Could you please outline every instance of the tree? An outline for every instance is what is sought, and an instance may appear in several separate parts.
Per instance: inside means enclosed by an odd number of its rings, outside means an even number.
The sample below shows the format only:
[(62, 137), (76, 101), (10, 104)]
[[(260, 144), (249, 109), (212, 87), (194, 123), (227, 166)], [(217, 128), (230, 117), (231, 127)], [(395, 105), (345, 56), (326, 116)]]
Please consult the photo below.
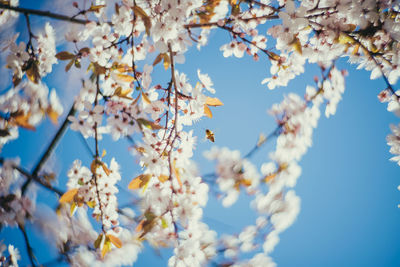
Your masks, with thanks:
[[(379, 101), (388, 103), (388, 111), (400, 115), (399, 94), (395, 87), (399, 77), (400, 24), (399, 5), (397, 1), (339, 1), (171, 0), (156, 1), (134, 0), (110, 1), (99, 0), (68, 3), (68, 10), (62, 13), (20, 5), (18, 0), (1, 0), (0, 5), (0, 24), (3, 29), (2, 52), (11, 81), (0, 97), (0, 140), (3, 147), (37, 128), (47, 117), (59, 128), (30, 172), (16, 159), (1, 156), (0, 207), (0, 222), (4, 232), (17, 227), (23, 235), (30, 266), (46, 265), (35, 256), (36, 246), (30, 241), (27, 225), (32, 225), (48, 236), (58, 253), (54, 263), (64, 262), (79, 266), (103, 265), (108, 266), (133, 265), (146, 243), (155, 248), (172, 248), (173, 252), (168, 261), (168, 266), (201, 266), (209, 264), (220, 266), (276, 266), (270, 254), (278, 243), (280, 234), (296, 221), (300, 208), (300, 199), (293, 189), (301, 172), (299, 162), (312, 144), (312, 136), (322, 110), (327, 118), (334, 115), (344, 92), (346, 71), (339, 68), (342, 56), (348, 58), (348, 62), (371, 72), (370, 79), (382, 78), (385, 84), (378, 95)], [(252, 149), (246, 152), (214, 147), (205, 153), (206, 158), (216, 163), (215, 170), (209, 174), (197, 169), (193, 160), (196, 138), (193, 130), (198, 120), (204, 117), (213, 118), (213, 112), (222, 112), (224, 96), (215, 97), (216, 88), (206, 70), (197, 70), (196, 81), (179, 69), (193, 45), (203, 50), (217, 33), (231, 37), (219, 48), (224, 57), (247, 57), (270, 64), (270, 70), (260, 82), (270, 90), (285, 86), (312, 65), (320, 69), (320, 74), (314, 77), (313, 85), (307, 85), (304, 94), (289, 93), (269, 110), (277, 125), (266, 134), (260, 134)], [(205, 223), (202, 217), (209, 195), (218, 195), (224, 208), (233, 205), (242, 193), (249, 194), (256, 220), (237, 233), (226, 235), (218, 234)], [(48, 160), (63, 161), (53, 153), (68, 129), (81, 135), (80, 143), (72, 145), (87, 154), (65, 164), (70, 166), (68, 172), (57, 175)], [(50, 91), (46, 84), (61, 66), (65, 77), (80, 70), (81, 87), (78, 91), (58, 97), (63, 86)], [(116, 143), (128, 146), (138, 165), (136, 177), (128, 177), (121, 172), (119, 162), (124, 160), (118, 152), (107, 156), (114, 145), (107, 141), (109, 135)], [(392, 125), (387, 140), (394, 161), (400, 165), (400, 126)], [(22, 251), (9, 244), (0, 261), (4, 265), (16, 266)], [(274, 140), (276, 144), (269, 154), (269, 160), (258, 166), (251, 161), (258, 150)], [(213, 143), (219, 136), (211, 129), (204, 129), (207, 142)], [(53, 25), (68, 25), (68, 30), (59, 36)], [(24, 29), (15, 31), (13, 24), (24, 21)], [(40, 201), (40, 195), (47, 191), (52, 193)], [(128, 197), (121, 196), (127, 189), (131, 192)], [(63, 109), (73, 99), (69, 111)]]

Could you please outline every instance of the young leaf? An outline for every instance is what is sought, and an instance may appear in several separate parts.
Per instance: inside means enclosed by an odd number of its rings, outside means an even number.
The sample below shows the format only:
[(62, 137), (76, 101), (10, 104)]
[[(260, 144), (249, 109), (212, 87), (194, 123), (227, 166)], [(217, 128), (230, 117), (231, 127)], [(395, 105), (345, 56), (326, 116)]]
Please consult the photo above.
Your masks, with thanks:
[(212, 113), (210, 109), (207, 105), (204, 105), (204, 113), (207, 117), (212, 118), (213, 117)]
[(107, 174), (105, 175), (109, 176), (111, 172), (107, 167), (105, 163), (101, 162), (101, 164), (103, 171)]
[(56, 112), (50, 107), (48, 107), (46, 111), (47, 114), (53, 124), (56, 125), (58, 124), (58, 120), (59, 114)]
[(146, 94), (146, 92), (145, 94), (142, 90), (142, 95), (143, 99), (146, 104), (151, 104), (151, 101)]
[(217, 98), (215, 98), (207, 97), (206, 101), (206, 105), (210, 106), (214, 106), (214, 107), (223, 105), (223, 103)]
[(180, 169), (176, 168), (176, 160), (174, 160), (173, 165), (173, 171), (178, 182), (181, 188), (182, 188), (183, 185), (182, 182), (180, 178), (179, 170)]
[(35, 131), (37, 129), (29, 123), (29, 119), (31, 115), (30, 113), (26, 114), (22, 114), (18, 115), (13, 118), (15, 123), (16, 124), (21, 127), (25, 128), (26, 129)]
[(88, 11), (98, 12), (101, 8), (105, 7), (107, 5), (91, 5)]
[(137, 119), (137, 121), (142, 127), (142, 125), (152, 130), (159, 130), (164, 128), (164, 127), (160, 125), (155, 123), (142, 118), (138, 118), (140, 119)]
[(73, 202), (70, 207), (70, 216), (73, 216), (77, 208), (77, 206), (75, 202)]
[(78, 189), (77, 188), (73, 188), (75, 189), (72, 189), (63, 194), (59, 200), (59, 203), (69, 203), (73, 201), (75, 196), (78, 192)]
[(95, 241), (94, 244), (94, 246), (97, 250), (100, 246), (103, 238), (103, 234), (99, 234), (99, 235)]
[(113, 77), (117, 78), (115, 79), (121, 82), (126, 82), (130, 83), (134, 81), (135, 79), (135, 78), (129, 75), (123, 74), (117, 74)]
[(162, 174), (158, 177), (159, 179), (159, 181), (163, 183), (169, 179), (169, 176)]
[(74, 57), (73, 59), (71, 59), (69, 63), (66, 65), (65, 70), (67, 72), (68, 72), (74, 63), (75, 61)]
[(60, 60), (69, 60), (75, 57), (75, 55), (71, 53), (66, 51), (62, 51), (62, 52), (57, 53), (55, 57)]
[(299, 39), (296, 37), (291, 44), (295, 51), (299, 53), (301, 56), (302, 54), (302, 47)]
[(143, 9), (138, 6), (139, 5), (134, 5), (134, 13), (139, 16), (140, 16), (143, 21), (143, 22), (145, 26), (146, 33), (149, 37), (150, 34), (151, 22), (150, 18)]
[(38, 84), (40, 79), (39, 70), (37, 65), (33, 60), (32, 63), (29, 69), (26, 70), (26, 74), (29, 79), (30, 80), (36, 84)]
[(161, 62), (162, 58), (163, 60), (163, 55), (165, 54), (160, 54), (162, 53), (158, 54), (154, 61), (152, 65), (154, 66)]
[(170, 63), (170, 59), (169, 55), (165, 53), (163, 57), (164, 60), (163, 65), (166, 71), (167, 70), (168, 70)]
[(107, 237), (106, 240), (104, 243), (101, 253), (101, 257), (104, 258), (107, 253), (111, 251), (111, 243), (109, 239)]
[(117, 237), (113, 235), (109, 234), (107, 236), (113, 245), (114, 244), (117, 248), (121, 248), (122, 247), (122, 243), (120, 239)]
[(142, 174), (138, 176), (131, 181), (128, 186), (128, 189), (130, 189), (134, 190), (142, 187), (146, 185), (149, 181), (151, 177), (151, 175), (149, 174)]

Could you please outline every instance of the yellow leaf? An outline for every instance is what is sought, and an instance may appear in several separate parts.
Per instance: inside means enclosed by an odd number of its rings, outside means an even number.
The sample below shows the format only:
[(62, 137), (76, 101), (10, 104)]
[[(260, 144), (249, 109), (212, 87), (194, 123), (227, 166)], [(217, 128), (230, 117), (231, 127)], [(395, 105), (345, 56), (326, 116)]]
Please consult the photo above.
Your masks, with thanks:
[(360, 44), (356, 44), (354, 47), (354, 48), (351, 54), (354, 55), (358, 54), (359, 48), (360, 48)]
[(121, 248), (122, 247), (122, 243), (120, 239), (117, 237), (113, 235), (109, 234), (107, 236), (113, 245), (114, 244), (117, 248)]
[(296, 37), (291, 44), (295, 51), (299, 53), (301, 56), (302, 54), (302, 46), (299, 39)]
[(170, 63), (170, 59), (168, 54), (164, 54), (164, 61), (163, 63), (165, 70), (168, 70)]
[(48, 116), (53, 124), (56, 125), (58, 124), (58, 120), (59, 114), (53, 110), (53, 109), (49, 107), (46, 111)]
[(159, 179), (159, 181), (163, 183), (169, 179), (169, 176), (162, 174), (158, 177)]
[(77, 206), (75, 202), (73, 202), (70, 207), (70, 215), (73, 216), (77, 208)]
[(338, 40), (339, 43), (342, 44), (353, 44), (355, 42), (353, 38), (348, 35), (344, 33), (340, 33)]
[(251, 186), (252, 182), (251, 184), (251, 180), (247, 179), (242, 179), (241, 182), (242, 185), (246, 187)]
[(132, 72), (133, 70), (133, 68), (126, 64), (117, 64), (113, 66), (113, 70), (114, 69), (121, 73), (128, 72)]
[(137, 232), (139, 232), (143, 229), (143, 225), (145, 222), (144, 218), (143, 220), (141, 220), (139, 224), (137, 226), (135, 230)]
[(73, 189), (72, 189), (63, 194), (59, 200), (60, 203), (68, 203), (72, 202), (75, 196), (78, 192), (78, 190), (79, 189), (75, 188)]
[(138, 5), (134, 5), (134, 11), (136, 15), (140, 16), (143, 21), (143, 22), (145, 26), (146, 33), (148, 36), (150, 35), (151, 21), (149, 17), (142, 8), (141, 9)]
[(130, 189), (134, 190), (142, 187), (146, 185), (149, 181), (151, 177), (151, 175), (149, 174), (142, 174), (138, 176), (131, 181), (128, 186), (128, 189)]
[(103, 158), (106, 154), (106, 150), (104, 149), (103, 149), (101, 158), (102, 157)]
[(101, 165), (103, 169), (107, 176), (109, 176), (111, 172), (107, 167), (105, 163), (101, 162)]
[(107, 240), (105, 241), (101, 252), (101, 257), (104, 258), (104, 257), (107, 253), (111, 251), (111, 244), (109, 239), (105, 239)]
[(224, 104), (217, 98), (215, 98), (207, 97), (206, 101), (206, 105), (211, 106), (220, 106)]
[(100, 10), (102, 8), (106, 6), (107, 5), (91, 5), (89, 9), (89, 11), (93, 11), (96, 12)]
[(132, 189), (133, 190), (140, 188), (141, 182), (142, 182), (140, 178), (135, 178), (129, 183), (128, 188), (128, 189)]
[(181, 188), (182, 188), (183, 185), (181, 181), (179, 171), (176, 167), (176, 160), (174, 160), (173, 165), (173, 170), (177, 180)]
[(151, 102), (147, 95), (145, 95), (147, 94), (142, 91), (142, 95), (143, 99), (146, 104), (151, 104)]
[(122, 82), (126, 82), (130, 83), (134, 81), (135, 79), (135, 78), (129, 75), (123, 74), (115, 74), (114, 78), (118, 81)]
[(29, 69), (26, 70), (26, 74), (29, 79), (30, 80), (36, 84), (38, 84), (40, 79), (39, 70), (37, 65), (33, 60), (32, 63)]
[(36, 130), (34, 126), (31, 125), (28, 121), (31, 115), (30, 113), (26, 114), (21, 114), (14, 117), (13, 118), (15, 123), (19, 126), (29, 130)]
[(265, 182), (268, 183), (272, 181), (276, 176), (278, 174), (274, 173), (273, 174), (267, 175), (264, 179)]
[(91, 164), (90, 168), (92, 173), (95, 174), (98, 166), (98, 161), (95, 159), (94, 159)]
[(96, 203), (94, 202), (96, 201), (89, 201), (85, 203), (87, 204), (87, 206), (91, 207), (89, 208), (94, 208)]
[(165, 54), (160, 54), (162, 53), (158, 54), (154, 61), (152, 65), (154, 66), (161, 62), (162, 58), (163, 60), (163, 55)]
[(213, 116), (211, 111), (209, 107), (206, 105), (204, 105), (204, 113), (207, 117), (212, 118), (212, 116)]

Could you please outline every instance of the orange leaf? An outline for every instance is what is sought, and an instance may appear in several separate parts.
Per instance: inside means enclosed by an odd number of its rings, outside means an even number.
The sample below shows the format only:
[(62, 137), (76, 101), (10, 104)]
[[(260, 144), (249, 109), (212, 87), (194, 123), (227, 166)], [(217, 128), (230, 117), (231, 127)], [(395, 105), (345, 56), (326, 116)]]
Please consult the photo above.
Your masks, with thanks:
[(111, 242), (112, 243), (118, 248), (121, 248), (122, 247), (122, 243), (120, 239), (117, 237), (113, 235), (109, 234), (107, 236)]
[(204, 105), (204, 113), (207, 117), (212, 118), (213, 117), (212, 113), (210, 109), (207, 105)]
[(215, 98), (207, 97), (206, 102), (207, 105), (210, 106), (220, 106), (224, 104), (217, 98)]
[(104, 243), (101, 253), (101, 257), (104, 258), (104, 257), (107, 253), (111, 251), (111, 245), (110, 241), (106, 239), (106, 241)]
[(158, 177), (159, 179), (159, 181), (163, 183), (169, 179), (169, 176), (162, 174)]
[(166, 71), (169, 67), (170, 63), (170, 59), (168, 54), (164, 54), (164, 60), (163, 64)]
[(58, 124), (58, 120), (59, 114), (53, 110), (53, 109), (49, 107), (46, 112), (47, 112), (47, 114), (53, 124), (56, 125)]
[(117, 74), (113, 77), (117, 79), (116, 80), (123, 82), (129, 82), (129, 83), (134, 81), (135, 79), (135, 78), (129, 75), (123, 74)]
[(69, 203), (73, 201), (75, 196), (78, 192), (78, 190), (79, 189), (75, 188), (73, 189), (72, 189), (63, 194), (59, 200), (60, 203)]
[(273, 174), (267, 175), (264, 179), (264, 181), (267, 183), (271, 182), (276, 176), (278, 174), (274, 173), (271, 173)]
[(129, 189), (130, 189), (134, 190), (140, 188), (141, 183), (141, 179), (139, 178), (135, 178), (129, 183), (128, 188)]
[(29, 123), (28, 121), (31, 115), (29, 112), (27, 115), (23, 114), (15, 116), (14, 119), (15, 123), (19, 126), (29, 130), (36, 130), (35, 127), (30, 124)]
[(105, 163), (101, 162), (101, 165), (103, 169), (107, 176), (109, 176), (111, 172), (107, 167)]
[(179, 184), (182, 189), (182, 185), (183, 186), (180, 178), (179, 171), (176, 167), (175, 164), (176, 166), (176, 161), (174, 161), (173, 164), (173, 170)]
[(134, 190), (142, 187), (146, 185), (149, 181), (151, 177), (151, 175), (149, 174), (142, 174), (138, 176), (131, 181), (128, 186), (128, 189), (130, 189)]
[(151, 104), (151, 102), (147, 95), (145, 95), (147, 94), (142, 91), (142, 96), (145, 103), (150, 104)]
[(154, 61), (152, 65), (154, 66), (161, 62), (162, 58), (163, 60), (163, 55), (165, 54), (160, 54), (162, 53), (158, 54)]
[(143, 228), (143, 225), (145, 221), (144, 219), (142, 220), (141, 220), (139, 224), (137, 226), (135, 230), (136, 232), (140, 232)]

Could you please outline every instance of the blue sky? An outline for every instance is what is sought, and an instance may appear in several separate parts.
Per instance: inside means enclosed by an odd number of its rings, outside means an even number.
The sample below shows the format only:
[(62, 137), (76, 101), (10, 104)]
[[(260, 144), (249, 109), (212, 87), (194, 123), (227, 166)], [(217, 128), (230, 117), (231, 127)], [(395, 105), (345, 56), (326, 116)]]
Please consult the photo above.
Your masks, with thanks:
[[(396, 163), (388, 161), (391, 156), (385, 139), (390, 130), (389, 125), (399, 123), (398, 118), (386, 111), (386, 105), (379, 102), (376, 96), (385, 86), (383, 80), (370, 81), (368, 73), (346, 64), (346, 59), (340, 59), (338, 66), (349, 70), (349, 75), (346, 79), (346, 90), (335, 115), (328, 119), (322, 117), (314, 133), (313, 145), (301, 161), (302, 174), (295, 189), (301, 200), (301, 211), (295, 223), (281, 235), (281, 240), (272, 255), (278, 266), (400, 266), (399, 230), (400, 212), (396, 205), (400, 202), (400, 193), (398, 189), (400, 169)], [(177, 70), (186, 72), (194, 85), (197, 80), (197, 69), (209, 74), (217, 91), (216, 96), (224, 102), (224, 106), (213, 109), (213, 119), (205, 118), (195, 126), (198, 142), (194, 158), (199, 164), (200, 172), (205, 174), (213, 170), (214, 164), (206, 161), (202, 155), (203, 151), (211, 148), (213, 144), (203, 138), (205, 129), (213, 129), (216, 140), (215, 145), (238, 149), (244, 154), (252, 148), (260, 132), (268, 133), (275, 128), (274, 120), (265, 112), (271, 105), (282, 100), (284, 94), (295, 92), (303, 96), (307, 84), (313, 85), (313, 76), (319, 74), (319, 69), (314, 66), (307, 66), (305, 74), (291, 82), (287, 88), (278, 88), (271, 92), (259, 82), (268, 75), (270, 63), (262, 55), (258, 63), (247, 57), (240, 59), (223, 57), (218, 47), (230, 40), (226, 32), (216, 31), (210, 36), (210, 45), (199, 51), (194, 48), (186, 54), (186, 64), (177, 66)], [(224, 232), (232, 233), (238, 231), (245, 225), (254, 221), (255, 215), (248, 205), (250, 198), (243, 195), (237, 203), (227, 210), (211, 195), (204, 213), (204, 221), (220, 234)], [(41, 155), (57, 128), (46, 120), (35, 132), (21, 130), (19, 139), (6, 145), (1, 153), (3, 157), (20, 157), (22, 166), (30, 170)], [(58, 173), (59, 188), (65, 188), (67, 171), (77, 157), (89, 166), (90, 158), (76, 133), (68, 130), (49, 163)], [(126, 188), (127, 183), (140, 172), (135, 159), (128, 153), (126, 141), (114, 142), (108, 137), (101, 144), (108, 152), (105, 161), (115, 157), (122, 167), (123, 180), (120, 185)], [(46, 80), (50, 88), (56, 88), (61, 95), (71, 97), (80, 88), (64, 86), (66, 77), (63, 73), (64, 63), (58, 63), (56, 73)], [(0, 234), (5, 244), (12, 243), (19, 247), (22, 255), (21, 266), (29, 264), (21, 233), (16, 229), (4, 228)], [(161, 252), (161, 258), (147, 247), (134, 266), (165, 266), (170, 254), (169, 250)], [(29, 235), (34, 243), (35, 252), (42, 263), (55, 257), (54, 252), (37, 232), (30, 230)], [(254, 155), (253, 162), (259, 165), (268, 160), (268, 154), (276, 145), (272, 142)], [(37, 200), (56, 204), (56, 197), (41, 189)], [(155, 72), (160, 81), (166, 81), (162, 67), (158, 66)], [(122, 190), (120, 204), (126, 203), (130, 196)], [(65, 111), (69, 109), (71, 98), (63, 100)], [(24, 31), (24, 23), (19, 23), (18, 30)]]

